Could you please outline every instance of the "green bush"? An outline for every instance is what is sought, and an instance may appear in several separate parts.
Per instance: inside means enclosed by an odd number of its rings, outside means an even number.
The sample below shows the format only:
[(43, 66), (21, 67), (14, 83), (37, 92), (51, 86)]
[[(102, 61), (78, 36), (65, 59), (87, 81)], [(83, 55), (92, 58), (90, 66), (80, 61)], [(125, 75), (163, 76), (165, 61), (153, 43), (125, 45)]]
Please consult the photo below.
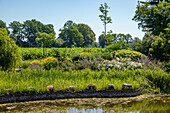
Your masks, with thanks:
[(45, 69), (50, 70), (52, 68), (54, 68), (58, 66), (58, 61), (51, 61), (47, 63), (45, 67)]
[(15, 43), (8, 35), (7, 31), (4, 27), (4, 29), (0, 28), (0, 65), (2, 68), (2, 70), (9, 70), (14, 68), (18, 66), (21, 59), (20, 54), (18, 47)]
[(105, 50), (107, 52), (112, 52), (116, 50), (127, 49), (128, 49), (129, 44), (128, 44), (124, 41), (120, 41), (117, 43), (115, 43), (106, 47)]
[(120, 50), (116, 51), (115, 56), (121, 58), (119, 57), (126, 58), (127, 57), (132, 59), (133, 60), (137, 60), (138, 58), (141, 59), (143, 55), (144, 58), (145, 56), (145, 55), (139, 52), (135, 51), (122, 49), (123, 50)]

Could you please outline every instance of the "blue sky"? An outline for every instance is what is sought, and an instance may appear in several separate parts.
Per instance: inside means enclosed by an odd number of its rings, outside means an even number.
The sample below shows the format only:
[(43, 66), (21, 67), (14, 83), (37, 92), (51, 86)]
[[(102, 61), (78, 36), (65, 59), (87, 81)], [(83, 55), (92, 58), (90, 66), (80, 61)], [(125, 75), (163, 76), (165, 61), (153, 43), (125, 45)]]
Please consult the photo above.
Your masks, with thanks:
[(14, 21), (18, 21), (22, 23), (27, 20), (36, 19), (36, 20), (41, 22), (44, 24), (52, 24), (54, 25), (54, 29), (57, 37), (59, 33), (59, 29), (63, 27), (64, 23), (69, 20), (71, 20), (76, 23), (83, 23), (89, 25), (96, 35), (96, 40), (100, 34), (104, 31), (103, 23), (101, 21), (99, 17), (100, 11), (98, 10), (100, 6), (100, 4), (102, 4), (106, 2), (110, 8), (109, 13), (112, 19), (112, 24), (107, 24), (107, 31), (112, 30), (114, 34), (115, 33), (122, 33), (126, 34), (129, 33), (134, 37), (139, 37), (141, 40), (144, 35), (144, 33), (139, 29), (138, 28), (137, 22), (133, 21), (132, 20), (132, 19), (135, 14), (137, 3), (138, 0), (0, 0), (0, 19), (4, 21), (7, 25), (11, 22)]

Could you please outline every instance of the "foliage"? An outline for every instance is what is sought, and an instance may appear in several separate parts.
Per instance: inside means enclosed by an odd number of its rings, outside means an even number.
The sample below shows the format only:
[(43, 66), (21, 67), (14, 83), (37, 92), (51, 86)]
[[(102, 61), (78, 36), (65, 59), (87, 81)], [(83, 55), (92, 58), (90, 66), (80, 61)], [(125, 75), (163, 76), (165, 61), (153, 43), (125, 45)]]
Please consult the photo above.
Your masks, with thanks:
[(78, 24), (77, 27), (79, 32), (81, 32), (81, 35), (82, 33), (84, 39), (84, 43), (83, 43), (82, 47), (89, 47), (87, 46), (94, 44), (92, 43), (96, 40), (95, 35), (95, 33), (93, 31), (88, 25), (84, 24)]
[(150, 53), (152, 53), (154, 57), (163, 61), (166, 60), (164, 61), (169, 61), (170, 59), (170, 22), (168, 25), (168, 28), (165, 29), (166, 33), (160, 33), (159, 38), (155, 39), (157, 40), (151, 44)]
[(48, 63), (52, 61), (56, 61), (57, 63), (58, 59), (54, 57), (48, 57), (46, 58), (41, 61), (44, 66), (48, 64)]
[(19, 66), (19, 67), (25, 69), (29, 67), (31, 62), (32, 61), (26, 60), (24, 61), (22, 61)]
[(149, 52), (150, 47), (151, 49), (151, 44), (156, 41), (156, 40), (158, 37), (153, 35), (149, 33), (146, 33), (142, 41), (142, 46), (141, 44), (142, 48), (143, 49), (139, 50), (139, 51), (144, 54), (147, 55)]
[(2, 66), (2, 70), (6, 70), (10, 69), (9, 70), (14, 68), (17, 67), (21, 59), (20, 54), (18, 47), (15, 43), (8, 35), (6, 28), (0, 28), (0, 66)]
[(22, 27), (23, 29), (23, 24), (17, 21), (14, 21), (10, 23), (8, 28), (11, 30), (10, 36), (15, 42), (16, 40), (16, 44), (21, 47), (25, 46), (24, 45), (24, 41), (25, 43), (24, 38), (23, 30)]
[(115, 43), (106, 47), (105, 50), (105, 51), (109, 52), (113, 52), (115, 50), (128, 49), (129, 44), (128, 44), (124, 41), (121, 40), (117, 43)]
[(114, 40), (112, 32), (112, 30), (109, 30), (111, 31), (107, 32), (107, 36), (106, 34), (105, 39), (106, 46), (107, 46), (111, 44), (112, 44), (112, 43)]
[(99, 37), (99, 41), (100, 47), (104, 48), (106, 44), (105, 37), (104, 33), (103, 35), (102, 33)]
[(65, 42), (63, 39), (59, 38), (57, 38), (56, 40), (55, 38), (53, 45), (52, 43), (52, 47), (62, 47)]
[(74, 23), (72, 23), (74, 22), (70, 20), (65, 23), (63, 28), (61, 29), (60, 30), (59, 38), (63, 40), (64, 42), (63, 47), (89, 47), (87, 46), (92, 45), (92, 43), (96, 40), (95, 35), (94, 33), (88, 25), (84, 24), (78, 24), (78, 25)]
[(83, 34), (82, 36), (81, 32), (79, 32), (76, 26), (70, 26), (67, 28), (63, 28), (65, 29), (61, 30), (61, 34), (60, 32), (59, 37), (60, 38), (65, 41), (64, 45), (62, 46), (66, 47), (70, 47), (68, 48), (75, 47), (81, 47), (83, 45), (84, 41)]
[(38, 32), (40, 33), (36, 33), (37, 39), (36, 37), (36, 41), (38, 41), (42, 43), (43, 47), (43, 56), (46, 56), (44, 47), (47, 48), (47, 46), (51, 45), (53, 40), (55, 39), (55, 35), (52, 33), (48, 34), (44, 32), (45, 33)]
[(23, 23), (19, 23), (21, 22), (14, 21), (9, 24), (9, 28), (11, 32), (10, 36), (16, 41), (19, 46), (24, 47), (38, 47), (41, 45), (35, 40), (36, 38), (36, 33), (40, 32), (44, 32), (50, 34), (48, 33), (53, 33), (55, 34), (53, 27), (53, 25), (51, 24), (44, 25), (44, 24), (34, 19), (30, 20), (23, 21), (25, 22)]
[(156, 40), (158, 37), (159, 36), (155, 36), (149, 33), (145, 33), (145, 37), (144, 35), (142, 42), (141, 40), (137, 40), (137, 41), (132, 43), (133, 49), (133, 50), (138, 51), (146, 55), (150, 54), (149, 53), (149, 49), (151, 48), (151, 44), (156, 41)]
[(140, 60), (141, 57), (145, 57), (145, 55), (139, 52), (135, 51), (122, 49), (123, 50), (120, 50), (116, 51), (115, 56), (121, 58), (119, 57), (126, 58), (127, 57), (132, 59), (133, 60), (137, 60), (139, 58)]
[(100, 15), (99, 16), (104, 25), (104, 30), (105, 34), (104, 32), (105, 36), (106, 36), (106, 24), (111, 23), (112, 23), (111, 17), (108, 17), (108, 13), (109, 11), (107, 10), (111, 8), (109, 7), (108, 7), (107, 3), (103, 3), (105, 4), (101, 4), (101, 7), (100, 5), (99, 9), (102, 14)]
[(159, 2), (159, 4), (155, 5), (150, 5), (150, 2), (146, 2), (141, 5), (141, 4), (139, 1), (137, 8), (136, 12), (135, 10), (135, 15), (132, 20), (137, 21), (135, 22), (139, 22), (138, 25), (140, 29), (141, 27), (143, 31), (148, 31), (155, 35), (159, 35), (161, 33), (159, 32), (164, 32), (164, 29), (167, 28), (167, 25), (170, 21), (170, 14), (169, 16), (170, 12), (170, 2), (164, 1), (166, 2), (161, 1), (163, 2)]
[(6, 23), (1, 20), (0, 21), (0, 28), (7, 28), (6, 25)]

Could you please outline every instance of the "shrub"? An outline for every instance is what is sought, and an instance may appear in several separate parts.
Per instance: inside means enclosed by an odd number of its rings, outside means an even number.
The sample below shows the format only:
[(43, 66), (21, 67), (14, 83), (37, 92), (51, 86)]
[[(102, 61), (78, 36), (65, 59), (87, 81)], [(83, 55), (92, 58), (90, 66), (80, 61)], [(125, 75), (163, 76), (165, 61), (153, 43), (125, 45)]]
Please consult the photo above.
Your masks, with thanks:
[(71, 58), (73, 62), (76, 61), (84, 59), (91, 57), (91, 53), (87, 52), (83, 52), (78, 54), (72, 55), (71, 54)]
[(50, 70), (50, 69), (58, 66), (58, 61), (54, 60), (53, 61), (49, 61), (45, 66), (45, 69)]
[(107, 52), (111, 52), (115, 50), (128, 49), (129, 44), (128, 44), (124, 41), (120, 41), (117, 43), (115, 43), (106, 47), (105, 50)]
[(116, 59), (109, 61), (110, 60), (105, 60), (105, 61), (98, 65), (98, 68), (99, 70), (104, 69), (108, 70), (109, 69), (117, 69), (121, 70), (130, 69), (130, 70), (142, 68), (142, 64), (137, 62), (131, 61), (131, 59), (129, 58), (116, 58)]
[(145, 57), (145, 55), (139, 52), (135, 51), (122, 49), (123, 50), (120, 50), (116, 51), (115, 56), (121, 58), (119, 57), (126, 58), (127, 57), (132, 59), (133, 60), (137, 60), (139, 57), (139, 59), (143, 57), (141, 56)]
[(24, 69), (29, 67), (31, 62), (27, 60), (26, 61), (22, 61), (20, 65), (21, 68), (25, 68)]
[(105, 52), (103, 53), (102, 53), (101, 57), (104, 59), (108, 60), (112, 60), (113, 58), (113, 54), (109, 52)]
[(4, 29), (0, 28), (0, 65), (2, 68), (2, 70), (6, 70), (14, 68), (18, 66), (21, 59), (20, 54), (18, 47), (15, 43), (8, 35), (7, 31), (4, 27)]

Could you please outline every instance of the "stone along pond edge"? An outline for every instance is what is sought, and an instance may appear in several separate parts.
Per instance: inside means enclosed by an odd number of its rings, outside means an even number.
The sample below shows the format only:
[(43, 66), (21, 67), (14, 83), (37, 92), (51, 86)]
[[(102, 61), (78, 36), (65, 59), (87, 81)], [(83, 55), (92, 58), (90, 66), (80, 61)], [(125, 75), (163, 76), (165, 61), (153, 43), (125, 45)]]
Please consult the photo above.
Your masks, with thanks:
[(136, 90), (131, 89), (113, 90), (101, 90), (89, 89), (77, 91), (71, 90), (60, 90), (56, 91), (50, 90), (51, 91), (37, 92), (33, 91), (22, 93), (24, 92), (20, 93), (20, 92), (5, 94), (0, 95), (0, 104), (8, 103), (19, 102), (31, 101), (42, 100), (50, 100), (61, 99), (78, 98), (110, 98), (127, 97), (133, 97), (138, 96), (142, 94), (142, 90), (140, 88), (138, 89), (134, 89)]

